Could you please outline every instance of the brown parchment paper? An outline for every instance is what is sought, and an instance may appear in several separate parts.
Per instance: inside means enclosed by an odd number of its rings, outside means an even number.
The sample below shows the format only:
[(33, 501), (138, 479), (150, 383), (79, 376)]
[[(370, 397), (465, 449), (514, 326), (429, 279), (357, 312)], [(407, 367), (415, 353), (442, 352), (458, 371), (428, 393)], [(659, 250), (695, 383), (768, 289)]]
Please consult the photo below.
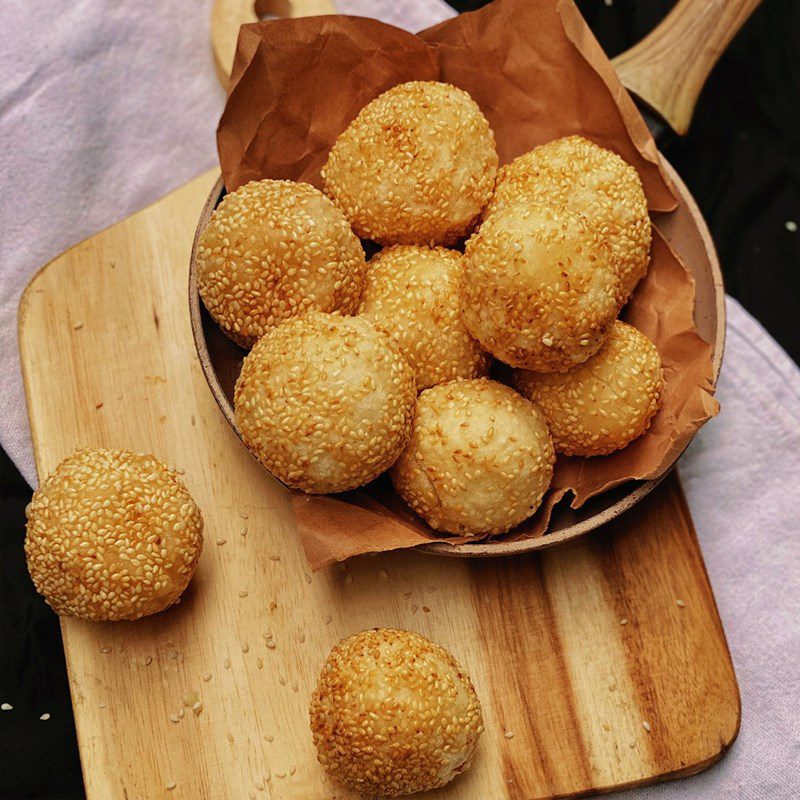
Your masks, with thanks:
[[(497, 0), (479, 11), (462, 15), (416, 35), (370, 19), (337, 15), (257, 23), (241, 28), (229, 96), (218, 130), (218, 146), (225, 186), (231, 191), (250, 180), (268, 177), (306, 181), (320, 187), (320, 170), (335, 139), (366, 103), (393, 85), (410, 80), (444, 80), (467, 90), (481, 106), (495, 133), (501, 164), (551, 139), (577, 132), (621, 154), (641, 175), (651, 212), (671, 211), (677, 205), (670, 182), (662, 170), (655, 145), (645, 123), (571, 0)], [(559, 457), (551, 490), (538, 514), (501, 538), (514, 539), (545, 535), (553, 505), (571, 492), (574, 509), (597, 494), (629, 480), (654, 478), (668, 468), (700, 426), (719, 410), (713, 397), (711, 347), (700, 338), (693, 324), (694, 282), (689, 273), (655, 230), (650, 270), (621, 316), (653, 339), (663, 360), (666, 382), (663, 406), (647, 433), (619, 453), (593, 459)], [(298, 530), (309, 562), (314, 569), (357, 554), (411, 547), (432, 541), (465, 541), (432, 531), (401, 502), (384, 477), (361, 490), (333, 496), (292, 495)]]

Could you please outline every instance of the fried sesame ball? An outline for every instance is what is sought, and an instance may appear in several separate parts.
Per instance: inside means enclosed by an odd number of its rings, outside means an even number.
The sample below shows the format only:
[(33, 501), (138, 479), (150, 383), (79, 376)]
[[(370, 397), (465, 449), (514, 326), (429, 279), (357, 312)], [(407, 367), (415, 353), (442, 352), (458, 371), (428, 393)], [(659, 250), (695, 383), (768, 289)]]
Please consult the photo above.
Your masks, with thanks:
[(353, 489), (374, 479), (394, 462), (409, 438), (416, 397), (414, 374), (395, 342), (364, 319), (310, 311), (305, 316), (287, 320), (260, 339), (245, 359), (235, 389), (235, 416), (243, 441), (272, 474), (287, 485), (311, 493), (333, 493)]
[(660, 405), (664, 386), (661, 360), (655, 346), (642, 332), (618, 320), (613, 326), (600, 351), (587, 361), (567, 373), (541, 374), (520, 370), (515, 371), (513, 381), (519, 391), (539, 407), (547, 419), (557, 451), (568, 455), (587, 456), (604, 455), (624, 447), (647, 430)]
[(521, 156), (500, 169), (493, 197), (486, 211), (486, 216), (524, 197), (536, 202), (564, 206), (587, 217), (606, 237), (611, 248), (613, 261), (621, 279), (620, 292), (621, 302), (625, 302), (647, 270), (651, 240), (651, 225), (642, 183), (636, 170), (618, 155), (580, 136), (570, 136), (545, 144)]
[(322, 171), (325, 191), (343, 211), (359, 236), (385, 244), (453, 244), (469, 232), (479, 217), (493, 189), (498, 162), (493, 133), (479, 107), (466, 92), (448, 84), (435, 82), (409, 82), (393, 87), (365, 106), (335, 142)]
[(203, 520), (200, 511), (176, 473), (153, 456), (117, 450), (85, 449), (65, 458), (36, 490), (26, 510), (27, 528), (25, 546), (28, 568), (36, 589), (58, 614), (98, 621), (133, 620), (162, 611), (178, 601), (193, 575), (202, 547)]
[(491, 359), (467, 330), (461, 316), (463, 264), (462, 253), (440, 247), (398, 245), (381, 250), (368, 263), (367, 281), (360, 315), (394, 338), (415, 373), (418, 391), (460, 377), (468, 378), (486, 376)]
[(481, 705), (469, 677), (451, 653), (417, 633), (392, 629), (375, 629), (350, 635), (333, 648), (322, 670), (310, 707), (311, 728), (320, 763), (334, 780), (359, 795), (393, 797), (442, 787), (470, 766), (483, 728)]
[(361, 301), (366, 269), (364, 250), (341, 211), (319, 190), (308, 184), (282, 180), (251, 181), (224, 198), (214, 212), (198, 243), (196, 260), (199, 291), (208, 311), (228, 336), (243, 347), (249, 348), (267, 331), (285, 319), (301, 314), (310, 309), (354, 315)]
[(535, 513), (552, 479), (555, 456), (553, 446), (544, 416), (535, 406), (509, 387), (487, 379), (458, 380), (428, 389), (419, 396), (411, 439), (390, 473), (393, 485), (404, 501), (434, 529), (466, 536), (503, 533)]
[(598, 350), (619, 310), (619, 280), (603, 236), (580, 215), (565, 208), (542, 206), (521, 200), (493, 213), (467, 242), (463, 315), (468, 329), (487, 351), (509, 365), (543, 372), (564, 371), (585, 360)]

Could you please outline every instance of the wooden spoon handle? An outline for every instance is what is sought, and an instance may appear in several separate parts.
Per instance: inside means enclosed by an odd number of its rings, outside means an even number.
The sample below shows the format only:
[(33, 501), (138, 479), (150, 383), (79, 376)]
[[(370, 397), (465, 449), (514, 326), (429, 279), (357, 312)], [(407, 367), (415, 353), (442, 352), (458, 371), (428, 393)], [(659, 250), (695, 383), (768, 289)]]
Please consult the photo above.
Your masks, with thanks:
[(760, 4), (761, 0), (680, 0), (666, 17), (647, 37), (612, 61), (623, 85), (653, 109), (679, 134), (685, 134), (688, 129), (699, 94), (709, 74), (730, 41), (753, 12)]
[(337, 13), (331, 0), (214, 0), (211, 15), (211, 40), (216, 70), (221, 83), (227, 88), (230, 78), (240, 25), (258, 21), (261, 15), (272, 14), (279, 17), (292, 18)]

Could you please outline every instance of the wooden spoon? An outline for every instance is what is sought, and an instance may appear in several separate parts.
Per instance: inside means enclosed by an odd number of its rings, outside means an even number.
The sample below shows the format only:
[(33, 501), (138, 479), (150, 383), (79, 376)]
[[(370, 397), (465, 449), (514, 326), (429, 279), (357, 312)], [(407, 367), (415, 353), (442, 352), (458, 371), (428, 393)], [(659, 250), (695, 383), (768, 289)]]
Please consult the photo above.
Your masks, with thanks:
[[(663, 22), (640, 43), (613, 61), (623, 82), (644, 105), (645, 119), (658, 140), (671, 131), (685, 133), (704, 82), (722, 51), (761, 0), (680, 0)], [(720, 268), (708, 227), (687, 188), (670, 164), (665, 165), (682, 202), (676, 211), (660, 220), (662, 233), (693, 273), (696, 283), (694, 319), (701, 337), (713, 344), (713, 367), (715, 383), (721, 364), (725, 327), (724, 292)], [(651, 492), (670, 470), (658, 478), (613, 490), (591, 500), (577, 512), (557, 506), (551, 521), (551, 532), (546, 536), (512, 542), (451, 545), (444, 543), (423, 544), (422, 549), (443, 555), (467, 557), (498, 556), (532, 551), (568, 541), (613, 520)], [(190, 316), (200, 362), (216, 401), (233, 429), (238, 435), (231, 402), (233, 384), (241, 364), (241, 351), (230, 343), (203, 312), (197, 290), (194, 256), (190, 273)], [(288, 17), (335, 12), (330, 0), (261, 0), (255, 7), (252, 0), (216, 0), (212, 15), (212, 41), (217, 69), (224, 84), (228, 82), (240, 24), (255, 21), (266, 12)], [(209, 197), (198, 225), (197, 234), (204, 228), (224, 189), (221, 178)]]

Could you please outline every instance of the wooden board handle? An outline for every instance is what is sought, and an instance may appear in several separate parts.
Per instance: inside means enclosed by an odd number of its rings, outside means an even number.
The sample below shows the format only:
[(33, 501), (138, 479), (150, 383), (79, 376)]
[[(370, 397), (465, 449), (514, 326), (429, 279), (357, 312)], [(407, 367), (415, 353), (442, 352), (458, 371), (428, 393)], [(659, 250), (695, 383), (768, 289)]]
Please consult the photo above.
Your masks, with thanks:
[(285, 18), (292, 18), (337, 13), (331, 0), (214, 0), (211, 15), (211, 40), (216, 70), (219, 78), (224, 87), (228, 86), (235, 53), (239, 30), (241, 25), (258, 21), (263, 15), (272, 15)]
[(613, 63), (624, 86), (655, 110), (677, 133), (683, 135), (688, 129), (698, 97), (709, 74), (728, 44), (751, 14), (760, 4), (761, 0), (680, 0), (667, 16), (646, 38), (614, 59)]

